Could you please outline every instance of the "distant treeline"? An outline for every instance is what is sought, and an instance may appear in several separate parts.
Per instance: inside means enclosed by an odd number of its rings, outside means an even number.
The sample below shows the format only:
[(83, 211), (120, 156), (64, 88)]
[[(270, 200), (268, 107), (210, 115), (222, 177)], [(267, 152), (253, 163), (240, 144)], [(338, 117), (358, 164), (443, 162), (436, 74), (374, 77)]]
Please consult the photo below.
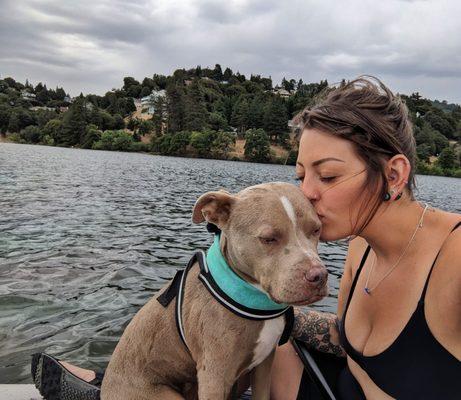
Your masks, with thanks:
[[(328, 82), (305, 83), (301, 80), (285, 79), (274, 88), (271, 78), (253, 75), (248, 79), (243, 75), (228, 68), (223, 71), (220, 64), (212, 68), (177, 69), (170, 77), (156, 74), (139, 81), (131, 77), (124, 77), (122, 88), (112, 90), (101, 96), (91, 94), (70, 99), (63, 88), (49, 89), (40, 82), (35, 87), (28, 82), (24, 84), (10, 78), (0, 79), (0, 131), (11, 140), (24, 143), (125, 151), (148, 151), (167, 155), (192, 156), (227, 159), (236, 157), (235, 144), (237, 139), (246, 139), (243, 158), (250, 161), (294, 163), (296, 156), (296, 141), (290, 139), (288, 121), (300, 110), (313, 103), (319, 93), (328, 89)], [(418, 157), (418, 172), (461, 177), (459, 152), (461, 132), (461, 109), (459, 105), (425, 99), (416, 92), (408, 96), (402, 95), (410, 111), (414, 125)], [(140, 119), (140, 98), (151, 98), (148, 107), (151, 113), (146, 120), (145, 108)], [(276, 146), (285, 149), (286, 157), (277, 157), (272, 150)], [(150, 137), (149, 142), (141, 141), (141, 137)]]

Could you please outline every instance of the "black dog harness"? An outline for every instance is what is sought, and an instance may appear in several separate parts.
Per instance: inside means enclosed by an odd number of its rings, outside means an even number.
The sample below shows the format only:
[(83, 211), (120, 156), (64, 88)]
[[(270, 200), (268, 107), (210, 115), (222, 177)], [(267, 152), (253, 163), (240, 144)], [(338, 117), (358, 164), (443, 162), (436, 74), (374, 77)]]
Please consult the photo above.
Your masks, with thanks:
[(286, 343), (289, 339), (293, 327), (294, 319), (293, 307), (288, 306), (279, 310), (264, 310), (249, 308), (237, 302), (226, 294), (217, 284), (210, 272), (206, 262), (206, 254), (202, 251), (198, 251), (192, 257), (184, 270), (177, 271), (169, 286), (157, 299), (162, 306), (167, 307), (174, 298), (176, 298), (175, 316), (176, 324), (179, 334), (184, 345), (188, 348), (184, 332), (182, 316), (182, 307), (184, 299), (184, 292), (186, 279), (189, 272), (193, 265), (198, 261), (200, 269), (199, 278), (211, 295), (222, 305), (230, 311), (243, 318), (253, 320), (264, 320), (273, 319), (285, 314), (285, 328), (279, 341), (279, 345)]

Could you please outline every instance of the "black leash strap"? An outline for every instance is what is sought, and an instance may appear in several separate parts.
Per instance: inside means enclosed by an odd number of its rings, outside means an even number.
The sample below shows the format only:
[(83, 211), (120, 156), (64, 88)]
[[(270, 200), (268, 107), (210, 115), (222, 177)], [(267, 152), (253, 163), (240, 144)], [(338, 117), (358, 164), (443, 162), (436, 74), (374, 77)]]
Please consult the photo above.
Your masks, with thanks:
[(289, 307), (285, 312), (284, 317), (285, 315), (285, 327), (281, 337), (278, 343), (279, 347), (280, 346), (284, 344), (287, 343), (290, 338), (293, 329), (294, 321), (294, 312), (293, 307)]

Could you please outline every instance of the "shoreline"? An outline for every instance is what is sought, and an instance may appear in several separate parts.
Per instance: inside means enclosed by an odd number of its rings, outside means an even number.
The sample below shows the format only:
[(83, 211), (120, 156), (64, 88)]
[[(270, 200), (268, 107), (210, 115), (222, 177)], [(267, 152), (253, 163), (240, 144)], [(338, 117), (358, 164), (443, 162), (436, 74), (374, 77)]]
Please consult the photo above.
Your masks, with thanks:
[[(157, 156), (171, 157), (184, 158), (196, 159), (215, 160), (226, 161), (245, 162), (253, 164), (278, 165), (290, 166), (294, 166), (294, 164), (282, 163), (271, 162), (263, 163), (250, 161), (239, 157), (234, 154), (231, 158), (211, 158), (197, 157), (191, 154), (177, 155), (167, 155), (159, 153), (154, 152), (132, 151), (103, 150), (87, 149), (83, 149), (79, 147), (71, 147), (48, 145), (43, 144), (23, 143), (18, 143), (10, 140), (2, 135), (0, 135), (0, 143), (5, 143), (21, 145), (41, 146), (48, 147), (61, 148), (79, 150), (100, 151), (117, 152), (121, 153), (138, 154)], [(452, 178), (457, 179), (461, 179), (461, 169), (457, 169), (458, 174), (455, 176), (435, 174), (431, 174), (430, 171), (416, 171), (416, 175), (421, 175), (439, 177)], [(432, 164), (428, 167), (432, 168)]]

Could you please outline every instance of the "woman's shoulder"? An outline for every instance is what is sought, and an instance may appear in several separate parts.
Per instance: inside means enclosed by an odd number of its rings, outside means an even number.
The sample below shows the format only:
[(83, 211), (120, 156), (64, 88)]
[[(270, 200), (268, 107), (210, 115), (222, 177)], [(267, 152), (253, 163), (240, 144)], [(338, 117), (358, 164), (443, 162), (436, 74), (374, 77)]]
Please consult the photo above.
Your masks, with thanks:
[(461, 214), (453, 213), (437, 210), (439, 216), (439, 226), (443, 233), (442, 239), (443, 239), (437, 261), (438, 262), (446, 261), (449, 269), (453, 269), (453, 272), (458, 272), (461, 276)]
[(461, 226), (454, 229), (461, 221), (461, 215), (452, 213), (443, 212), (439, 214), (440, 218), (440, 228), (443, 232), (443, 240), (436, 258), (433, 264), (426, 299), (429, 299), (428, 314), (431, 315), (431, 309), (435, 309), (434, 314), (437, 315), (442, 309), (444, 316), (439, 323), (443, 326), (445, 331), (450, 331), (457, 332), (458, 338), (461, 327)]
[(349, 245), (345, 265), (345, 272), (350, 273), (351, 277), (355, 275), (356, 272), (359, 267), (361, 261), (368, 246), (368, 242), (361, 237), (357, 237), (349, 242)]

